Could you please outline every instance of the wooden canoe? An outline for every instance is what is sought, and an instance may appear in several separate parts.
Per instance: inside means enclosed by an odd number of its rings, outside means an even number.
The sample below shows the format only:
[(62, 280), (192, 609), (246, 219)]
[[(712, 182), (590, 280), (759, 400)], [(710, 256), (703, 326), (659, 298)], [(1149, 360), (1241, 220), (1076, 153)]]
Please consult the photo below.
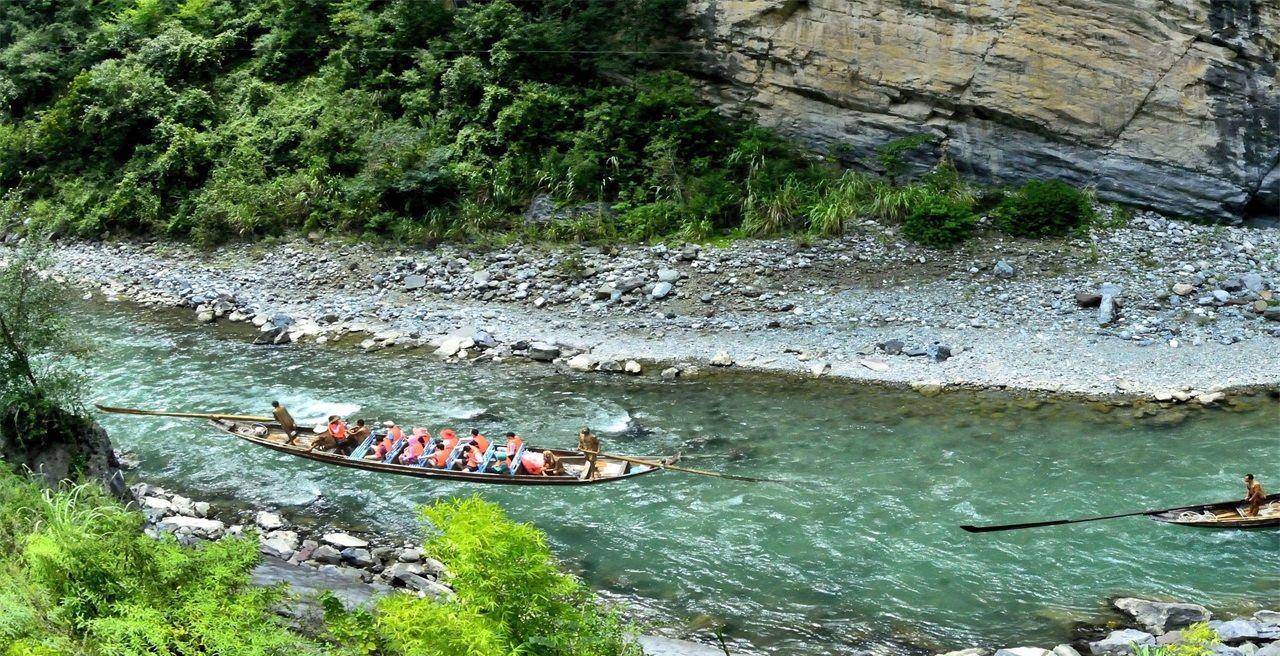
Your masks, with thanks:
[(1251, 517), (1244, 514), (1248, 506), (1242, 501), (1229, 502), (1179, 508), (1149, 515), (1153, 520), (1174, 525), (1216, 529), (1255, 529), (1280, 527), (1280, 494), (1274, 494), (1265, 498), (1257, 517)]
[(584, 480), (579, 477), (586, 467), (585, 457), (579, 451), (527, 447), (538, 452), (550, 451), (559, 457), (565, 465), (567, 475), (554, 476), (518, 474), (484, 473), (441, 469), (428, 466), (410, 465), (359, 458), (366, 449), (357, 449), (351, 456), (309, 448), (317, 435), (304, 431), (297, 437), (297, 445), (289, 445), (287, 435), (279, 424), (219, 419), (210, 422), (222, 431), (256, 445), (298, 457), (328, 464), (376, 472), (434, 479), (491, 484), (520, 485), (588, 485), (623, 480), (659, 471), (661, 467), (641, 465), (603, 457), (598, 459), (597, 466), (600, 474), (598, 478)]

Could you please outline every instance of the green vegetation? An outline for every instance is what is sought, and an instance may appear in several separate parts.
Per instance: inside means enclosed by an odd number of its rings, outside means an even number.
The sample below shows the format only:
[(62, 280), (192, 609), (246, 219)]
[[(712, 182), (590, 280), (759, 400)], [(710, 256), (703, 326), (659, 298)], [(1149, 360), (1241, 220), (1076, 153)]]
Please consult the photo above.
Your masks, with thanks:
[(998, 227), (1008, 234), (1025, 237), (1063, 236), (1088, 225), (1096, 218), (1091, 199), (1087, 194), (1059, 180), (1040, 181), (1033, 180), (1006, 196), (994, 214)]
[(0, 656), (137, 656), (163, 654), (178, 656), (414, 656), (437, 654), (576, 656), (634, 656), (640, 652), (624, 638), (624, 625), (577, 580), (559, 570), (540, 532), (528, 525), (512, 523), (497, 506), (475, 499), (446, 502), (424, 511), (428, 520), (444, 528), (425, 545), (455, 572), (456, 601), (439, 602), (398, 593), (382, 599), (373, 611), (346, 612), (332, 600), (326, 600), (327, 633), (306, 637), (287, 627), (271, 609), (285, 597), (284, 589), (249, 586), (249, 573), (258, 558), (255, 539), (226, 539), (194, 548), (183, 547), (171, 538), (155, 541), (141, 533), (142, 517), (105, 496), (94, 484), (51, 492), (0, 467)]
[[(606, 241), (705, 240), (724, 234), (767, 236), (803, 231), (825, 236), (842, 234), (848, 220), (864, 215), (902, 221), (923, 201), (958, 192), (928, 181), (903, 184), (908, 156), (933, 143), (930, 134), (911, 135), (881, 145), (869, 166), (883, 169), (887, 178), (856, 174), (811, 158), (765, 129), (722, 116), (701, 100), (692, 80), (673, 69), (683, 63), (681, 0), (555, 0), (533, 3), (496, 0), (453, 4), (447, 0), (38, 0), (0, 4), (0, 227), (48, 230), (58, 234), (146, 233), (215, 242), (227, 238), (277, 236), (296, 229), (325, 229), (413, 242), (503, 238)], [(1012, 208), (1020, 234), (1041, 234), (1042, 198)], [(521, 215), (534, 198), (546, 194), (567, 210), (527, 222)]]
[(0, 441), (19, 446), (35, 445), (64, 439), (81, 432), (84, 426), (79, 399), (80, 378), (69, 365), (71, 357), (81, 350), (69, 336), (63, 305), (63, 290), (59, 284), (40, 275), (40, 268), (46, 261), (40, 240), (33, 236), (25, 245), (10, 252), (0, 268), (0, 407), (7, 409), (0, 418)]
[(94, 484), (52, 493), (7, 471), (0, 471), (0, 644), (8, 647), (5, 656), (56, 655), (230, 654), (257, 655), (317, 652), (314, 645), (284, 629), (269, 609), (282, 596), (279, 590), (246, 587), (247, 573), (257, 558), (256, 545), (247, 540), (225, 540), (198, 550), (182, 548), (175, 541), (153, 541), (141, 532), (142, 517), (107, 498)]
[(639, 648), (625, 639), (625, 626), (615, 613), (603, 608), (581, 581), (561, 571), (546, 544), (544, 534), (531, 525), (512, 522), (499, 507), (475, 497), (441, 502), (424, 510), (425, 520), (439, 529), (423, 548), (449, 565), (457, 600), (448, 605), (399, 594), (380, 603), (375, 613), (343, 613), (331, 605), (330, 622), (347, 643), (359, 646), (355, 653), (413, 656), (419, 654), (472, 654), (476, 656), (502, 656), (515, 653), (546, 656), (640, 656)]
[(937, 196), (918, 203), (903, 223), (903, 233), (909, 238), (919, 243), (936, 248), (948, 248), (956, 246), (969, 238), (973, 233), (977, 220), (970, 206), (962, 202)]
[(1182, 641), (1177, 644), (1158, 646), (1143, 645), (1134, 647), (1134, 656), (1211, 656), (1215, 653), (1215, 647), (1221, 643), (1220, 636), (1206, 623), (1196, 623), (1182, 630)]

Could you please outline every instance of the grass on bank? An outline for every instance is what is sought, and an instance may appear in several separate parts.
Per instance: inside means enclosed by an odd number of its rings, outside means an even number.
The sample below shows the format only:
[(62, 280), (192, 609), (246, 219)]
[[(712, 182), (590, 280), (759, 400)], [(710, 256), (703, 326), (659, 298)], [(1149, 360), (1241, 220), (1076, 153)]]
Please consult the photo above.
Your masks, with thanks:
[[(0, 226), (91, 237), (125, 233), (163, 235), (209, 243), (316, 229), (417, 243), (441, 240), (703, 241), (727, 235), (841, 234), (850, 220), (866, 216), (904, 223), (908, 236), (930, 246), (950, 247), (972, 233), (976, 215), (992, 210), (1001, 194), (965, 184), (948, 164), (913, 182), (909, 164), (935, 148), (931, 135), (914, 134), (883, 144), (864, 164), (883, 175), (855, 173), (832, 161), (819, 161), (770, 131), (716, 112), (688, 76), (682, 0), (552, 0), (534, 3), (497, 0), (452, 4), (419, 0), (71, 0), (0, 3)], [(995, 223), (1011, 234), (1055, 235), (1085, 219), (1078, 194), (1046, 185), (1013, 191)], [(577, 211), (547, 221), (525, 222), (521, 212), (541, 194)]]
[(195, 548), (180, 547), (174, 539), (154, 540), (142, 534), (143, 516), (106, 497), (94, 484), (51, 491), (0, 468), (0, 652), (5, 656), (308, 656), (424, 656), (434, 654), (580, 656), (637, 656), (640, 651), (626, 640), (624, 624), (578, 580), (560, 570), (538, 529), (510, 521), (499, 507), (476, 498), (444, 502), (423, 511), (429, 526), (442, 526), (425, 545), (428, 552), (443, 558), (453, 572), (457, 601), (444, 603), (396, 593), (381, 600), (373, 611), (348, 613), (330, 604), (325, 634), (305, 637), (284, 624), (271, 610), (284, 598), (284, 589), (249, 586), (249, 573), (259, 558), (255, 539), (225, 539)]

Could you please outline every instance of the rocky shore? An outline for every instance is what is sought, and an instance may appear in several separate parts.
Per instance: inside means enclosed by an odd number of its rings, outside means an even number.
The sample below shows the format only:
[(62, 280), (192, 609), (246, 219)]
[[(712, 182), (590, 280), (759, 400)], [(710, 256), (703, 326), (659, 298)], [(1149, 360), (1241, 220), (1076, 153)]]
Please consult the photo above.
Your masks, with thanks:
[(1092, 396), (1132, 394), (1172, 403), (1200, 399), (1213, 403), (1223, 390), (1280, 386), (1280, 370), (1265, 364), (1273, 359), (1280, 327), (1280, 233), (1273, 229), (1195, 225), (1143, 213), (1122, 228), (1098, 229), (1087, 237), (1047, 242), (986, 237), (952, 253), (920, 248), (900, 238), (894, 227), (865, 221), (844, 237), (810, 244), (793, 240), (739, 241), (725, 247), (681, 246), (433, 248), (401, 249), (371, 242), (347, 243), (314, 235), (295, 241), (228, 245), (208, 252), (172, 243), (98, 242), (61, 243), (55, 271), (84, 295), (190, 309), (199, 322), (245, 322), (257, 327), (259, 343), (342, 342), (366, 350), (424, 347), (439, 357), (473, 361), (522, 357), (587, 370), (673, 376), (711, 365), (934, 387), (959, 386), (1024, 389)]
[(1140, 648), (1155, 648), (1184, 644), (1186, 637), (1184, 630), (1194, 624), (1205, 623), (1216, 633), (1220, 643), (1212, 647), (1212, 653), (1218, 656), (1280, 656), (1280, 612), (1269, 610), (1258, 611), (1251, 617), (1241, 617), (1224, 620), (1214, 618), (1208, 608), (1195, 604), (1120, 597), (1113, 602), (1114, 609), (1124, 618), (1125, 628), (1112, 630), (1100, 639), (1074, 644), (1062, 644), (1050, 649), (1038, 647), (1018, 647), (995, 650), (976, 648), (950, 652), (943, 656), (1083, 656), (1110, 656), (1127, 656), (1138, 653)]

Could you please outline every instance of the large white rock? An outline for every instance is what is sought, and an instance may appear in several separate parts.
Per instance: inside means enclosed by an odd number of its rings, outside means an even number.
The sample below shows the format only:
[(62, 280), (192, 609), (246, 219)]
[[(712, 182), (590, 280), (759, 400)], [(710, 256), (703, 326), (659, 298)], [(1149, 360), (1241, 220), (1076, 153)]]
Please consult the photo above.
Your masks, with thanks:
[(350, 548), (366, 548), (369, 543), (362, 539), (343, 533), (329, 533), (322, 536), (321, 541), (341, 549)]
[(255, 516), (255, 524), (261, 529), (268, 532), (277, 530), (283, 527), (285, 523), (282, 517), (275, 513), (264, 511), (258, 511)]
[(280, 530), (260, 537), (260, 551), (268, 555), (287, 560), (294, 555), (300, 543), (296, 532)]
[(588, 353), (583, 353), (574, 356), (567, 361), (567, 366), (572, 370), (585, 372), (591, 371), (596, 363), (596, 358)]
[(719, 351), (711, 358), (710, 363), (712, 366), (723, 367), (728, 367), (734, 365), (734, 358), (726, 351)]
[(1037, 647), (1017, 647), (1015, 648), (1005, 648), (997, 651), (994, 656), (1053, 656), (1052, 651)]
[(1149, 633), (1135, 629), (1125, 629), (1111, 632), (1105, 639), (1089, 643), (1091, 653), (1095, 656), (1118, 656), (1131, 654), (1133, 645), (1155, 645), (1156, 641), (1154, 636)]

